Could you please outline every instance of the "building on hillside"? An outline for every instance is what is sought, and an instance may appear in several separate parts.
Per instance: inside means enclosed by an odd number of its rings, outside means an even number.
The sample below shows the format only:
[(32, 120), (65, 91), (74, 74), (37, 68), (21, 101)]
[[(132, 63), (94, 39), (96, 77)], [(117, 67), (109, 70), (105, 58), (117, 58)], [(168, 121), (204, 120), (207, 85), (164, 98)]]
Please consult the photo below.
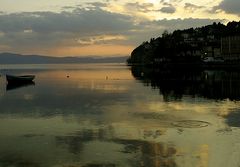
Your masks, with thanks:
[(188, 33), (182, 33), (181, 36), (183, 37), (184, 41), (189, 39), (190, 38), (190, 34)]
[(221, 53), (224, 59), (227, 60), (240, 60), (240, 36), (227, 36), (229, 37), (225, 37), (221, 38)]
[(209, 46), (205, 46), (203, 49), (203, 53), (202, 57), (221, 57), (221, 51), (219, 47)]

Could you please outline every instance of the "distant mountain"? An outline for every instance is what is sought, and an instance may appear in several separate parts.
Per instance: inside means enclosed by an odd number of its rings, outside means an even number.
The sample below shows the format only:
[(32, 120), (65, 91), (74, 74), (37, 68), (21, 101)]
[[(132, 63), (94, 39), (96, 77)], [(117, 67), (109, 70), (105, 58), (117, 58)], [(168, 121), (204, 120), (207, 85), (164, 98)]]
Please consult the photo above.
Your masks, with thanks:
[(127, 56), (111, 57), (90, 57), (92, 56), (86, 57), (54, 57), (38, 55), (25, 55), (10, 53), (0, 53), (0, 64), (55, 64), (74, 63), (125, 63), (127, 58)]

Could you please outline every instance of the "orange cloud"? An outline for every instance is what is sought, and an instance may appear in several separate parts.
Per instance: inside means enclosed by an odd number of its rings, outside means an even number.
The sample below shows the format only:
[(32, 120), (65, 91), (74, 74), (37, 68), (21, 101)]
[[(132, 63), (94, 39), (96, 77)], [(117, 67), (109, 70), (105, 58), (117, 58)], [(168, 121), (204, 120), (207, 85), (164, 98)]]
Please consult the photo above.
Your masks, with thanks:
[(90, 45), (97, 44), (99, 42), (104, 42), (119, 41), (127, 40), (127, 37), (126, 37), (122, 35), (101, 35), (97, 36), (94, 36), (87, 39), (79, 39), (78, 38), (77, 43), (84, 45)]

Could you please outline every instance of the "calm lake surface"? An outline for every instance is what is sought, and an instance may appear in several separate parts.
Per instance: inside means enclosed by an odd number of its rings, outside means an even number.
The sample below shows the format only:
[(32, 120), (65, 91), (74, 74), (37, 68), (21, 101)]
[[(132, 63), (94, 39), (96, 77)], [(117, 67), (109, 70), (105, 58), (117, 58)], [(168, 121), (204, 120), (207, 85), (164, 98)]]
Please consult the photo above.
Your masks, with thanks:
[(240, 167), (240, 73), (229, 71), (200, 71), (196, 72), (164, 71), (153, 71), (142, 68), (128, 67), (123, 64), (78, 64), (76, 65), (0, 65), (1, 74), (32, 74), (36, 75), (35, 83), (27, 85), (7, 85), (4, 75), (0, 76), (0, 167)]

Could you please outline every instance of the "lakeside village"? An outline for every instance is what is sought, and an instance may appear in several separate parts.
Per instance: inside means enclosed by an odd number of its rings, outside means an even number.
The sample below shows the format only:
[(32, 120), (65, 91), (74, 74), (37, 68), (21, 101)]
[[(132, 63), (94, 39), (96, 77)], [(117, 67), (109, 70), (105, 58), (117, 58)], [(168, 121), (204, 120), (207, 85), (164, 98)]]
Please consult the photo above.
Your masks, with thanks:
[(180, 64), (184, 65), (188, 64), (197, 65), (209, 65), (232, 66), (239, 67), (240, 63), (240, 21), (238, 22), (233, 21), (225, 25), (221, 23), (216, 23), (198, 28), (193, 28), (182, 30), (176, 30), (172, 33), (168, 33), (168, 31), (164, 31), (161, 37), (156, 38), (152, 38), (150, 41), (144, 42), (141, 45), (134, 49), (131, 55), (127, 61), (129, 65), (153, 65)]

